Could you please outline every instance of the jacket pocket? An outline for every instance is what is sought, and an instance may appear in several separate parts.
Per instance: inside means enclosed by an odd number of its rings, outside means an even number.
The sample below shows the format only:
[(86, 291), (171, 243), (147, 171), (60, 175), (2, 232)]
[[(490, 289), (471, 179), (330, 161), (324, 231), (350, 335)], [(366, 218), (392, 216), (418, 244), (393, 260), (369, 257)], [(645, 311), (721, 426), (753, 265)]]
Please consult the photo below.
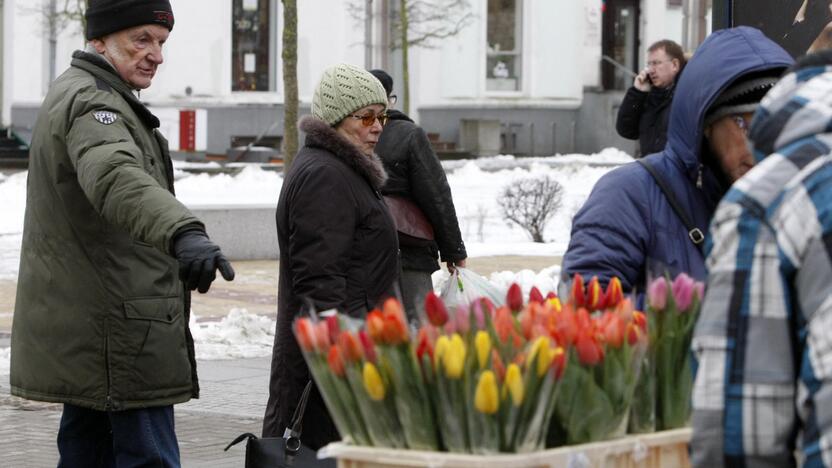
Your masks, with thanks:
[(151, 402), (159, 398), (171, 397), (181, 392), (189, 392), (192, 385), (191, 376), (191, 363), (188, 356), (182, 298), (178, 296), (163, 296), (128, 299), (124, 301), (121, 313), (114, 314), (110, 323), (110, 350), (111, 396), (114, 401)]

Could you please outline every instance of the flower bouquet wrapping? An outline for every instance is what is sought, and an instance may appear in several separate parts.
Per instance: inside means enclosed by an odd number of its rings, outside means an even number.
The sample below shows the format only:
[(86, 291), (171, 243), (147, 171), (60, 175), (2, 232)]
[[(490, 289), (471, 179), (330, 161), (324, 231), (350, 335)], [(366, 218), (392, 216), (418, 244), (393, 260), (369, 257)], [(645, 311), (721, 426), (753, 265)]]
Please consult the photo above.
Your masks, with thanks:
[(338, 347), (331, 332), (337, 328), (338, 320), (337, 316), (331, 316), (324, 320), (314, 321), (309, 318), (298, 318), (294, 324), (294, 332), (305, 360), (334, 422), (343, 439), (359, 445), (372, 445), (364, 420), (360, 412), (353, 411), (357, 406), (356, 398), (344, 371), (344, 364)]
[(678, 274), (672, 281), (669, 275), (658, 277), (649, 282), (647, 294), (647, 309), (650, 319), (650, 354), (655, 375), (656, 407), (656, 430), (666, 430), (684, 426), (688, 423), (690, 415), (690, 400), (693, 381), (690, 348), (693, 330), (704, 293), (704, 283), (696, 281), (686, 274)]
[(581, 275), (576, 275), (572, 284), (570, 299), (560, 314), (556, 316), (555, 330), (560, 342), (571, 348), (556, 407), (557, 417), (553, 426), (553, 440), (573, 444), (600, 440), (624, 434), (633, 394), (639, 375), (640, 365), (647, 348), (647, 323), (644, 314), (634, 309), (631, 300), (623, 298), (620, 282), (617, 278), (611, 280), (605, 293), (595, 277), (588, 283), (585, 291)]

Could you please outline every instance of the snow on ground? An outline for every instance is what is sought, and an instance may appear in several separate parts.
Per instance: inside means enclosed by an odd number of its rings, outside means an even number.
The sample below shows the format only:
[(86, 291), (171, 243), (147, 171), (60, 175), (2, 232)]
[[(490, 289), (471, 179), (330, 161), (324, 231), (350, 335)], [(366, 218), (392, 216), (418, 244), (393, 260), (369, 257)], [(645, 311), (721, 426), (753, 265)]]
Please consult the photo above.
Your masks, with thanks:
[[(533, 158), (518, 158), (503, 155), (490, 158), (444, 162), (463, 236), (470, 257), (498, 255), (562, 255), (568, 244), (572, 217), (585, 200), (597, 180), (614, 167), (632, 161), (630, 156), (616, 149), (609, 148), (593, 155), (576, 154)], [(175, 162), (177, 197), (187, 205), (275, 204), (282, 184), (282, 174), (252, 165), (241, 165), (238, 174), (192, 174), (193, 169), (212, 170), (221, 168), (216, 162), (202, 164)], [(247, 312), (243, 309), (233, 309), (219, 322), (191, 323), (199, 359), (222, 359), (270, 356), (274, 335), (274, 320)], [(544, 232), (545, 243), (532, 243), (524, 230), (505, 221), (500, 213), (497, 198), (505, 186), (525, 178), (542, 175), (550, 176), (563, 186), (562, 204), (552, 217)], [(26, 193), (26, 171), (6, 176), (0, 173), (0, 198), (3, 202), (0, 220), (0, 280), (13, 280), (17, 277)], [(519, 283), (526, 294), (535, 285), (544, 293), (556, 290), (560, 273), (558, 265), (535, 272), (530, 270), (496, 272), (487, 279), (504, 292), (513, 281)], [(8, 373), (9, 348), (0, 348), (0, 375)], [(449, 276), (445, 271), (434, 274), (434, 285), (439, 291)]]

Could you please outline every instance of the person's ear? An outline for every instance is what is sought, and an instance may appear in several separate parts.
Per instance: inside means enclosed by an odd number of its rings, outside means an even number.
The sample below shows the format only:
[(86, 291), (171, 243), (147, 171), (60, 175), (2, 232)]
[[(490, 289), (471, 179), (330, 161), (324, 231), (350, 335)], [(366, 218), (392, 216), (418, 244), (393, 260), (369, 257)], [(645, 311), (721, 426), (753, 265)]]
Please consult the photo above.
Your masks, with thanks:
[(712, 131), (712, 125), (709, 125), (704, 128), (703, 134), (706, 140), (710, 142)]
[(680, 60), (675, 58), (671, 60), (671, 64), (673, 65), (673, 69), (674, 73), (678, 73), (680, 69)]
[(106, 48), (103, 40), (98, 38), (90, 40), (90, 43), (95, 49), (99, 54), (103, 54), (105, 52)]

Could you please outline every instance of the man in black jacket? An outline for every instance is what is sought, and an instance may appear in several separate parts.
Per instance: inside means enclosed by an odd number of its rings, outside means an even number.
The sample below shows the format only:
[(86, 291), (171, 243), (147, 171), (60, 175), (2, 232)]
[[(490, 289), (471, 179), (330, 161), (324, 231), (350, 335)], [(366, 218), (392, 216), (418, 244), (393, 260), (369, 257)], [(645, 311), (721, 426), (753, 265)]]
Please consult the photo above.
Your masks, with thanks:
[[(423, 306), (424, 297), (432, 288), (431, 273), (439, 269), (437, 254), (441, 252), (441, 260), (446, 263), (449, 271), (453, 272), (456, 267), (464, 267), (467, 254), (461, 235), (450, 189), (443, 169), (424, 131), (402, 112), (390, 109), (388, 113), (388, 120), (375, 149), (382, 161), (389, 177), (381, 193), (387, 197), (395, 197), (413, 203), (423, 213), (433, 230), (433, 239), (408, 235), (405, 227), (398, 225), (402, 272), (400, 278), (401, 295), (410, 321), (414, 320)], [(392, 106), (397, 98), (392, 94), (393, 84), (392, 77), (382, 70), (371, 70), (372, 74), (382, 83)], [(396, 219), (395, 206), (392, 213)]]
[(640, 155), (644, 156), (662, 151), (666, 143), (666, 136), (671, 104), (677, 79), (686, 62), (683, 51), (678, 44), (670, 40), (663, 40), (655, 43), (648, 48), (647, 65), (635, 78), (633, 86), (629, 88), (620, 106), (616, 123), (616, 130), (622, 137), (633, 140), (638, 139), (640, 144)]

